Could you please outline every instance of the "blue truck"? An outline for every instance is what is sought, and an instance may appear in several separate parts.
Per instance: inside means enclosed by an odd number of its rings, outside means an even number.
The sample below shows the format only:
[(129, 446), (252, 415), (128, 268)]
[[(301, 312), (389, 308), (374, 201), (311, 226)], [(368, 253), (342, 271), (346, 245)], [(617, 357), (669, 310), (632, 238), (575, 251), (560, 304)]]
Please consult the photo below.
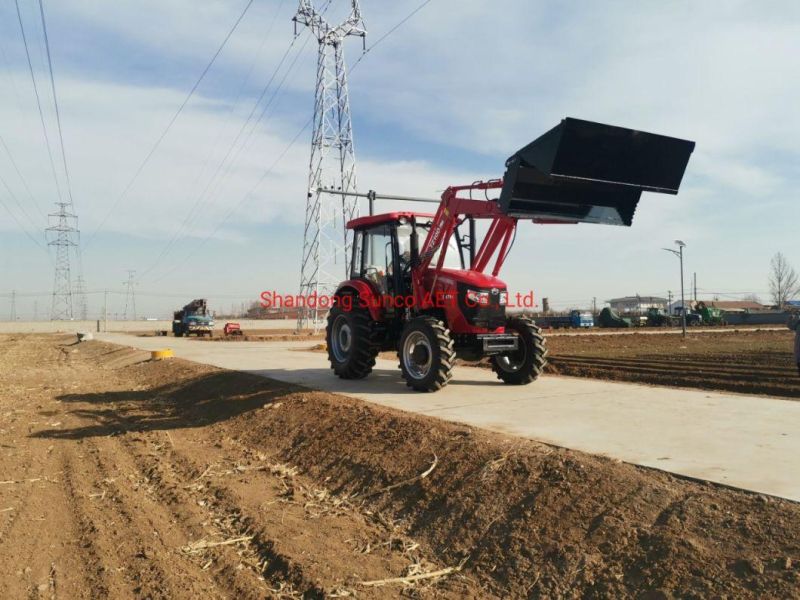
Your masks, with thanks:
[(212, 316), (208, 310), (206, 299), (195, 299), (180, 310), (174, 312), (172, 330), (175, 337), (180, 337), (192, 335), (212, 337), (213, 333), (214, 321)]
[(565, 328), (589, 328), (594, 327), (594, 318), (591, 312), (584, 312), (577, 310), (572, 310), (568, 315), (558, 316), (540, 316), (535, 318), (536, 324), (541, 327), (554, 329)]

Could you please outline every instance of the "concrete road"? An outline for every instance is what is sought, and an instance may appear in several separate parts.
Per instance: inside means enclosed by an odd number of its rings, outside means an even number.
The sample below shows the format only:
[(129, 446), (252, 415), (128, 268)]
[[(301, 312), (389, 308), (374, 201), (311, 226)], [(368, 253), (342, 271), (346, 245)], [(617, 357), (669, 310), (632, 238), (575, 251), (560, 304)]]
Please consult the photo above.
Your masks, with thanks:
[(228, 369), (249, 372), (287, 382), (360, 398), (366, 401), (532, 439), (684, 475), (800, 501), (800, 402), (773, 398), (598, 381), (586, 379), (546, 376), (528, 386), (506, 386), (497, 381), (491, 371), (459, 366), (450, 385), (438, 393), (424, 394), (409, 391), (401, 380), (396, 361), (379, 360), (371, 377), (360, 381), (345, 381), (332, 376), (325, 353), (304, 351), (309, 342), (201, 342), (187, 339), (141, 338), (123, 334), (99, 334), (100, 339), (148, 350), (171, 347), (179, 357)]

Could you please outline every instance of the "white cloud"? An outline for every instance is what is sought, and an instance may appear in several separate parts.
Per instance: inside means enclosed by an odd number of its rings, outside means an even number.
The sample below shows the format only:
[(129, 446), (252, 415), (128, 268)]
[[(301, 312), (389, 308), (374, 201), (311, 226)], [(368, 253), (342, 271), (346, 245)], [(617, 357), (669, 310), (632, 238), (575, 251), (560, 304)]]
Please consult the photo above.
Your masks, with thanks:
[[(581, 227), (522, 228), (507, 273), (517, 286), (544, 286), (552, 297), (627, 293), (624, 286), (657, 293), (671, 264), (659, 247), (677, 237), (687, 237), (698, 268), (719, 276), (719, 286), (760, 285), (759, 265), (780, 248), (798, 263), (793, 181), (799, 173), (800, 79), (794, 74), (800, 43), (800, 4), (773, 2), (769, 8), (746, 2), (719, 4), (689, 2), (651, 3), (612, 2), (576, 5), (518, 0), (503, 3), (502, 10), (477, 0), (462, 0), (457, 11), (448, 2), (433, 2), (368, 55), (351, 76), (351, 99), (356, 118), (357, 149), (369, 135), (373, 154), (358, 151), (359, 188), (399, 194), (437, 196), (446, 185), (501, 175), (503, 159), (568, 114), (697, 140), (698, 145), (679, 197), (645, 195), (632, 229)], [(243, 5), (224, 1), (118, 2), (111, 9), (86, 0), (51, 5), (50, 24), (67, 150), (83, 233), (93, 232), (169, 119)], [(312, 110), (314, 43), (310, 43), (287, 82), (273, 119), (260, 126), (223, 181), (193, 213), (198, 197), (248, 112), (254, 90), (263, 85), (289, 42), (295, 3), (256, 3), (203, 85), (120, 207), (112, 213), (103, 231), (147, 240), (131, 250), (130, 267), (151, 260), (190, 214), (184, 232), (193, 244), (212, 234), (290, 141)], [(303, 219), (310, 133), (306, 131), (258, 190), (213, 236), (214, 252), (235, 254), (258, 234), (265, 248), (276, 229), (294, 232)], [(0, 94), (1, 132), (46, 211), (55, 198), (26, 71), (12, 71), (16, 94)], [(363, 4), (370, 44), (418, 5), (411, 1)], [(228, 119), (227, 109), (252, 61), (256, 66), (245, 99)], [(20, 186), (9, 166), (0, 161), (0, 172), (13, 185)], [(359, 54), (357, 39), (346, 45), (350, 64)], [(17, 225), (0, 213), (0, 229), (15, 230)], [(231, 277), (247, 267), (232, 263)], [(106, 52), (87, 58), (100, 45)], [(277, 13), (272, 34), (264, 37)]]

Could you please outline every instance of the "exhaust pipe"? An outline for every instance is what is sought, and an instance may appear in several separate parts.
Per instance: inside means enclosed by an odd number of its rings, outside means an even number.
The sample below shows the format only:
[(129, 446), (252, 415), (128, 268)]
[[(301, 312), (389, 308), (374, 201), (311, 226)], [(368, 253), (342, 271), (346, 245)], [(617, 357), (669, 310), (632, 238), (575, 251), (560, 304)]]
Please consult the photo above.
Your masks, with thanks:
[(695, 142), (572, 118), (565, 118), (561, 123), (507, 159), (503, 188), (498, 202), (503, 213), (517, 218), (574, 223), (581, 222), (630, 226), (642, 191), (677, 194)]

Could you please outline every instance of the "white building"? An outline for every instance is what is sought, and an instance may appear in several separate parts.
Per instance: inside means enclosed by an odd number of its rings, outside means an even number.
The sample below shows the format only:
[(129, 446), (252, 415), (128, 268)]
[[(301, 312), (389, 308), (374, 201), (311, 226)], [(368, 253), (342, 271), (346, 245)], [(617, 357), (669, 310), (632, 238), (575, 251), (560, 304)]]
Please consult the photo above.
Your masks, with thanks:
[(621, 314), (630, 313), (644, 313), (650, 308), (667, 309), (668, 301), (666, 298), (650, 296), (641, 296), (637, 295), (607, 300), (606, 302), (610, 307), (614, 311)]

